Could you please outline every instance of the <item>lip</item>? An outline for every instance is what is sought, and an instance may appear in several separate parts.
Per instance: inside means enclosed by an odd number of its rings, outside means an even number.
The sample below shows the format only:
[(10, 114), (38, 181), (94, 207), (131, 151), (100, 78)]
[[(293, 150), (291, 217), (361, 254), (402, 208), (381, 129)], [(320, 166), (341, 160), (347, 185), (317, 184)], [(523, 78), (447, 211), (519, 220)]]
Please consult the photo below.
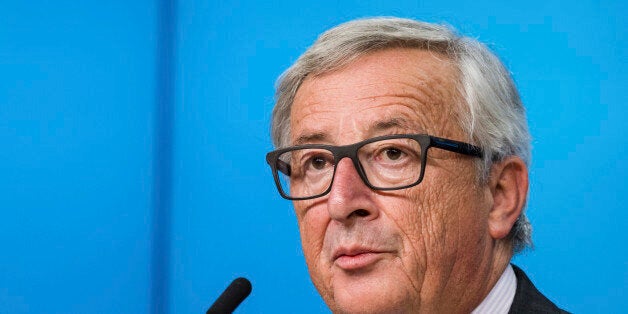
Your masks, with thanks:
[(380, 260), (385, 251), (376, 249), (355, 247), (357, 248), (340, 248), (333, 254), (333, 261), (335, 265), (344, 270), (357, 270), (371, 266)]

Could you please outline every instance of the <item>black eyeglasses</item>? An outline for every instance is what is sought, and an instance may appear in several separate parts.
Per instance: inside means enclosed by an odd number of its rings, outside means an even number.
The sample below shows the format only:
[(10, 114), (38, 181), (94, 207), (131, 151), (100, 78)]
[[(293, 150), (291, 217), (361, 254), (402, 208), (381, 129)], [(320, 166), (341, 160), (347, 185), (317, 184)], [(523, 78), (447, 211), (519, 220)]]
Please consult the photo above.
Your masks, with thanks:
[(484, 155), (481, 148), (467, 143), (436, 137), (424, 134), (404, 134), (376, 137), (353, 144), (342, 146), (337, 146), (318, 144), (309, 144), (290, 147), (269, 152), (266, 156), (266, 160), (272, 169), (275, 182), (282, 197), (291, 200), (303, 200), (316, 198), (326, 195), (331, 189), (336, 167), (341, 159), (347, 157), (351, 159), (356, 170), (363, 181), (368, 187), (374, 190), (395, 190), (407, 188), (417, 185), (423, 180), (428, 149), (432, 147), (480, 158)]

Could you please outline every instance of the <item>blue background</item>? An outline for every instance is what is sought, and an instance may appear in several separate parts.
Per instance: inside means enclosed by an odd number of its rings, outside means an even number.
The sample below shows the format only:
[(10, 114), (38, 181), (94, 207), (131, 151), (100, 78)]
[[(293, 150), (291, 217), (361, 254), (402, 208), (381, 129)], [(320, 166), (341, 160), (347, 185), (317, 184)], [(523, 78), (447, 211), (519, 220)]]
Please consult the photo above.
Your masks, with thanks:
[(622, 312), (628, 308), (627, 208), (628, 197), (626, 147), (628, 49), (627, 4), (621, 1), (535, 1), (520, 5), (487, 2), (399, 1), (235, 2), (165, 1), (112, 1), (88, 4), (76, 1), (2, 1), (0, 9), (0, 313), (203, 313), (234, 277), (247, 276), (253, 283), (253, 294), (238, 308), (239, 313), (318, 313), (327, 311), (309, 280), (303, 258), (292, 204), (279, 198), (263, 158), (272, 147), (268, 135), (274, 80), (326, 29), (355, 17), (391, 15), (448, 23), (464, 33), (489, 44), (511, 70), (526, 104), (534, 143), (528, 212), (533, 225), (536, 248), (514, 259), (549, 298), (572, 312)]

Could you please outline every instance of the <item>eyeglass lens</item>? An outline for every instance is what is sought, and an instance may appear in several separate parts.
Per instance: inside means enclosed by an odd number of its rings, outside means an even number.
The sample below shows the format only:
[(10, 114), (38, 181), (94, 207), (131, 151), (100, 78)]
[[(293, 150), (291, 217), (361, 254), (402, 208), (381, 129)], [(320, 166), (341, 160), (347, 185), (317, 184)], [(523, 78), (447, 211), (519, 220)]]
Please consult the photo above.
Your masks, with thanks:
[[(420, 178), (422, 161), (420, 144), (415, 140), (407, 138), (395, 138), (382, 140), (365, 144), (358, 149), (357, 154), (359, 162), (364, 173), (368, 184), (375, 188), (387, 189), (407, 186), (416, 183)], [(324, 193), (331, 186), (336, 162), (333, 153), (326, 149), (310, 148), (292, 150), (279, 155), (279, 164), (287, 166), (278, 166), (279, 179), (283, 192), (290, 197), (299, 198), (310, 197)]]

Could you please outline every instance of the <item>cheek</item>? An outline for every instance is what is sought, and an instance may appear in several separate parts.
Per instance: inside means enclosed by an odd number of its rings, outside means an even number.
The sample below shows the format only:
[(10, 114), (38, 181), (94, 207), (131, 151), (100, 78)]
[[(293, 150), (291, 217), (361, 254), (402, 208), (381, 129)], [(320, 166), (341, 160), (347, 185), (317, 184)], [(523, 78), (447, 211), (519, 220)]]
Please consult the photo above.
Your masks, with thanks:
[[(311, 207), (303, 206), (303, 208), (294, 207), (297, 211), (297, 218), (300, 232), (302, 248), (310, 277), (314, 285), (322, 296), (324, 300), (332, 300), (331, 278), (330, 265), (325, 264), (325, 259), (321, 256), (323, 253), (325, 234), (330, 221), (328, 213), (324, 204), (311, 205)], [(301, 209), (308, 207), (305, 211)]]
[(315, 206), (306, 206), (309, 204), (297, 205), (295, 203), (295, 210), (297, 214), (297, 219), (299, 227), (302, 247), (306, 262), (310, 271), (318, 269), (317, 261), (320, 260), (320, 256), (323, 246), (326, 227), (329, 222), (329, 217), (326, 213), (324, 206), (317, 205)]
[(406, 191), (402, 197), (404, 204), (398, 206), (400, 210), (394, 211), (397, 216), (394, 220), (404, 236), (404, 252), (409, 263), (416, 263), (428, 275), (432, 272), (451, 267), (463, 250), (468, 250), (481, 238), (482, 231), (481, 214), (478, 210), (479, 195), (474, 188), (474, 176), (431, 169), (421, 184)]
[(423, 195), (420, 212), (420, 219), (422, 235), (426, 242), (426, 246), (431, 249), (427, 252), (438, 252), (448, 247), (448, 238), (458, 227), (456, 221), (457, 202), (450, 191), (456, 191), (448, 183), (436, 181), (425, 185), (426, 189)]
[(446, 171), (432, 171), (430, 179), (426, 179), (422, 196), (416, 199), (420, 201), (419, 218), (421, 226), (421, 234), (424, 240), (424, 244), (427, 248), (427, 256), (440, 262), (457, 259), (466, 251), (473, 250), (481, 239), (486, 228), (486, 215), (488, 211), (485, 210), (483, 195), (475, 185), (475, 178), (472, 168), (466, 169), (460, 165), (454, 169), (465, 170), (456, 172)]
[(416, 264), (424, 270), (433, 259), (442, 259), (436, 257), (441, 255), (446, 245), (445, 238), (449, 217), (448, 213), (444, 210), (445, 204), (442, 203), (442, 196), (438, 189), (425, 188), (429, 185), (424, 183), (407, 193), (404, 202), (407, 204), (398, 206), (404, 209), (396, 213), (400, 216), (393, 220), (395, 220), (404, 237), (404, 254), (407, 259), (413, 259), (408, 264)]

